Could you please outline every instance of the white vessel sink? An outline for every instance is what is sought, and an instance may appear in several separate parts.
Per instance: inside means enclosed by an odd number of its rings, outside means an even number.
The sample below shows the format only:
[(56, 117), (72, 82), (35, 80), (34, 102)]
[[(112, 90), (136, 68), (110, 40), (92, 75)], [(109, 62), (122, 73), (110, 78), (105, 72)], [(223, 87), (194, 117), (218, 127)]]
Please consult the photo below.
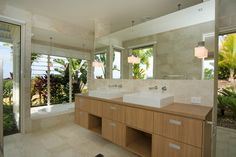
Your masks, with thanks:
[(147, 106), (155, 107), (160, 108), (168, 105), (173, 103), (174, 101), (174, 96), (170, 94), (167, 93), (148, 91), (147, 92), (143, 92), (130, 94), (125, 94), (123, 97), (123, 101), (129, 103), (142, 105)]
[(109, 99), (117, 98), (122, 97), (125, 92), (121, 90), (105, 90), (99, 89), (101, 90), (93, 90), (89, 91), (89, 94), (87, 95), (100, 98)]

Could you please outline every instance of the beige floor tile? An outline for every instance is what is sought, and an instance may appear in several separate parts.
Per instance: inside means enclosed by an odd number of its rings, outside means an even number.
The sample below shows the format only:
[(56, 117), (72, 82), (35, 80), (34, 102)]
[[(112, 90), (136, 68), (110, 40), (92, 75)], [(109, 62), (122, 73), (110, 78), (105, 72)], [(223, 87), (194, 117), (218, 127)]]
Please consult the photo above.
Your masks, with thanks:
[(37, 131), (27, 134), (17, 134), (5, 137), (4, 138), (4, 149), (5, 157), (93, 157), (99, 153), (104, 154), (105, 157), (137, 157), (137, 155), (131, 153), (121, 147), (113, 144), (99, 136), (94, 133), (80, 127), (73, 123), (69, 123), (71, 124), (66, 124), (62, 126), (56, 126), (52, 128), (49, 128)]

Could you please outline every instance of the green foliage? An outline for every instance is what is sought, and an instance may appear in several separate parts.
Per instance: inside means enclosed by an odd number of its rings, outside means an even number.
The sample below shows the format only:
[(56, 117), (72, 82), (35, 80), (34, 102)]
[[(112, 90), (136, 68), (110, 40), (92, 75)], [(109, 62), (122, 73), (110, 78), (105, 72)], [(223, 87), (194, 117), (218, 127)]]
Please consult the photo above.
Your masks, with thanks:
[(214, 70), (212, 69), (205, 68), (204, 71), (204, 79), (209, 80), (213, 80), (214, 78)]
[(227, 109), (229, 109), (233, 114), (235, 119), (236, 117), (236, 93), (233, 89), (233, 87), (228, 88), (222, 89), (219, 91), (218, 100), (218, 107), (221, 111), (221, 114), (224, 115), (224, 111)]
[(51, 104), (59, 104), (67, 102), (69, 102), (69, 86), (68, 79), (64, 79), (66, 78), (60, 75), (50, 75), (50, 90), (51, 98), (50, 100)]
[[(32, 107), (34, 105), (41, 105), (46, 104), (47, 100), (47, 76), (45, 75), (46, 76), (41, 76), (35, 77), (32, 81), (31, 95), (32, 99), (31, 98), (31, 103)], [(40, 97), (32, 97), (36, 95), (37, 95)]]
[[(236, 68), (236, 34), (230, 34), (226, 36), (222, 42), (222, 47), (220, 48), (219, 59), (219, 63), (218, 63), (220, 68), (218, 69), (221, 70), (225, 70), (219, 73), (223, 74), (223, 79), (229, 72), (229, 77), (231, 80), (234, 79), (235, 72), (234, 72)], [(227, 72), (226, 70), (227, 68)]]
[(40, 55), (41, 54), (39, 54), (32, 52), (31, 55), (31, 64), (36, 60), (37, 60)]
[(13, 80), (9, 79), (5, 80), (3, 82), (3, 98), (8, 98), (9, 99), (7, 103), (7, 104), (11, 104), (12, 103), (13, 89)]
[(18, 127), (17, 129), (15, 118), (14, 119), (13, 106), (11, 105), (3, 105), (3, 122), (4, 136), (16, 133), (18, 132)]
[(144, 79), (146, 76), (146, 69), (141, 68), (140, 64), (141, 65), (142, 64), (146, 65), (147, 70), (150, 66), (149, 59), (149, 57), (152, 57), (153, 53), (153, 49), (151, 46), (150, 48), (138, 49), (136, 49), (132, 50), (132, 54), (135, 56), (139, 57), (140, 59), (140, 63), (138, 64), (134, 64), (133, 67), (133, 78), (136, 79)]

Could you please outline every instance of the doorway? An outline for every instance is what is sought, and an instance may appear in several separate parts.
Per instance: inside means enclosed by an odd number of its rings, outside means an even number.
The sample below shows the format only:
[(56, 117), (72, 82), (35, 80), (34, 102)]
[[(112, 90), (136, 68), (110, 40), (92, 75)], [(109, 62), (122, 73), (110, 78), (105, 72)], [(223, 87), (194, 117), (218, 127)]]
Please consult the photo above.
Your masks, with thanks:
[(2, 79), (1, 98), (1, 104), (2, 110), (1, 119), (3, 119), (3, 125), (2, 123), (3, 128), (0, 128), (1, 129), (3, 129), (3, 136), (6, 136), (14, 134), (19, 132), (20, 130), (20, 87), (20, 74), (21, 46), (21, 26), (1, 21), (0, 22), (0, 58), (2, 58), (2, 74), (1, 79)]
[(229, 157), (236, 156), (236, 152), (235, 148), (236, 142), (236, 33), (226, 34), (220, 35), (218, 39), (219, 43), (218, 42), (219, 47), (218, 68), (218, 83), (217, 108), (218, 106), (217, 113), (217, 126), (216, 149), (216, 157)]

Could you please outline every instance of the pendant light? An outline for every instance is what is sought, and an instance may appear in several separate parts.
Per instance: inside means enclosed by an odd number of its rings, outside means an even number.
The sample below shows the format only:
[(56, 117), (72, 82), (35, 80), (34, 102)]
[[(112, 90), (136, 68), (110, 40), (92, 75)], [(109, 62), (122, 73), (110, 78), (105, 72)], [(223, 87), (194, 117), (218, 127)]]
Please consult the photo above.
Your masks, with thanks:
[(204, 41), (200, 41), (199, 43), (198, 41), (198, 44), (195, 48), (194, 56), (200, 59), (203, 59), (208, 57), (208, 50), (205, 46), (205, 42)]

